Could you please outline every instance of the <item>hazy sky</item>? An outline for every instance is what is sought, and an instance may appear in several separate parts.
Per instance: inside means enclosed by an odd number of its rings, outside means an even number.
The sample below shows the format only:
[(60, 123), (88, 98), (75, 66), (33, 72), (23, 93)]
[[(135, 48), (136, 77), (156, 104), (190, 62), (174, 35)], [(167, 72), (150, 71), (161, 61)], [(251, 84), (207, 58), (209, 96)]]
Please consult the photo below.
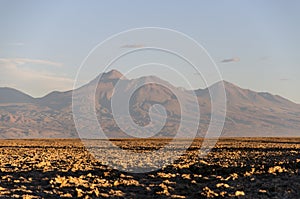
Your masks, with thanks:
[[(35, 96), (42, 96), (53, 90), (67, 90), (72, 88), (74, 79), (78, 68), (82, 61), (93, 47), (110, 36), (124, 30), (140, 27), (151, 26), (168, 28), (180, 31), (190, 36), (203, 45), (217, 63), (223, 78), (242, 87), (260, 91), (266, 91), (283, 96), (296, 102), (300, 103), (300, 35), (300, 1), (285, 1), (174, 1), (123, 1), (26, 1), (0, 0), (0, 11), (0, 86), (8, 86), (13, 87)], [(135, 43), (128, 43), (125, 48), (134, 47)], [(189, 78), (194, 78), (192, 71)], [(95, 70), (89, 72), (95, 75)], [(171, 76), (170, 81), (174, 81)]]

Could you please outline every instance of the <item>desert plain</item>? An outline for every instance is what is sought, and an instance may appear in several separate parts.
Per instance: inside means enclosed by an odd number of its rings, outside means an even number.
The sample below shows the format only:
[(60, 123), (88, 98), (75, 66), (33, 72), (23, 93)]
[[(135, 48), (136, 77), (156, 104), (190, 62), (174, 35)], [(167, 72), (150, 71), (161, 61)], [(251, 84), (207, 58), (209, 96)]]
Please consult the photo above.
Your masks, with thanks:
[[(105, 161), (95, 157), (79, 139), (52, 139), (0, 140), (0, 198), (300, 198), (300, 138), (221, 138), (208, 154), (204, 156), (199, 155), (202, 139), (196, 139), (180, 158), (172, 163), (154, 171), (143, 173), (134, 173), (121, 171), (106, 165)], [(138, 153), (156, 150), (164, 146), (170, 140), (166, 139), (142, 140), (121, 139), (111, 141), (124, 150), (128, 150)], [(107, 148), (103, 149), (107, 155), (117, 158), (119, 154), (113, 149)]]

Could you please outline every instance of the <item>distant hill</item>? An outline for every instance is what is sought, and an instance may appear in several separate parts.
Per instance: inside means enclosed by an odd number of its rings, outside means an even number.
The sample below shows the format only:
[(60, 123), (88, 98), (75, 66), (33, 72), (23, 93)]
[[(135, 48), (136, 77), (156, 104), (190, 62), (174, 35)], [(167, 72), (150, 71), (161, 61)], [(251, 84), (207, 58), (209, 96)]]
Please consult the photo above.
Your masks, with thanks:
[(11, 103), (32, 103), (34, 102), (34, 98), (22, 92), (12, 88), (2, 87), (4, 88), (0, 88), (0, 104)]
[[(121, 89), (119, 95), (121, 100), (129, 91), (146, 82), (160, 82), (175, 90), (184, 99), (188, 101), (192, 91), (188, 91), (181, 88), (176, 88), (167, 82), (154, 76), (150, 76), (133, 79), (128, 79), (122, 75), (119, 71), (113, 70), (103, 74), (100, 82), (97, 78), (84, 86), (73, 91), (61, 92), (53, 92), (41, 98), (34, 98), (14, 89), (8, 88), (0, 88), (0, 138), (57, 138), (62, 137), (69, 138), (77, 136), (72, 114), (72, 92), (75, 96), (86, 95), (93, 86), (97, 86), (95, 98), (98, 118), (101, 122), (102, 127), (109, 137), (122, 137), (126, 136), (118, 127), (112, 117), (111, 102), (112, 95), (115, 95), (115, 86), (117, 82)], [(229, 82), (224, 81), (216, 83), (210, 87), (211, 90), (221, 89), (224, 84), (227, 97), (227, 114), (224, 129), (221, 136), (300, 136), (300, 105), (292, 102), (282, 97), (264, 92), (257, 92), (241, 88)], [(165, 107), (168, 116), (165, 127), (155, 136), (162, 137), (167, 137), (174, 136), (179, 126), (179, 122), (182, 115), (179, 103), (177, 98), (171, 90), (163, 86), (154, 83), (150, 83), (137, 89), (130, 98), (130, 115), (136, 123), (143, 126), (149, 124), (150, 120), (148, 112), (150, 107), (156, 104), (160, 104)], [(206, 133), (211, 115), (210, 108), (210, 101), (209, 88), (196, 90), (195, 91), (200, 108), (201, 118), (198, 136), (202, 136)], [(194, 110), (191, 108), (190, 113), (184, 113), (187, 117), (192, 116)], [(156, 115), (159, 120), (160, 115), (158, 111)], [(119, 117), (127, 117), (126, 113)], [(117, 108), (122, 111), (124, 107)]]

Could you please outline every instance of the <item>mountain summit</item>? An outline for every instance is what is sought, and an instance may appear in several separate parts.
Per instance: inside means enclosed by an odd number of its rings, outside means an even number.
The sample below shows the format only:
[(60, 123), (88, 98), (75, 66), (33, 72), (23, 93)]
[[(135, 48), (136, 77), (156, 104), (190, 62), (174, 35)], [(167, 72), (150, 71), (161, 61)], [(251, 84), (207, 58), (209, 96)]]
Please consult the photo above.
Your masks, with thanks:
[(126, 79), (124, 75), (120, 72), (116, 70), (112, 70), (108, 72), (102, 74), (102, 78), (107, 80), (120, 79)]

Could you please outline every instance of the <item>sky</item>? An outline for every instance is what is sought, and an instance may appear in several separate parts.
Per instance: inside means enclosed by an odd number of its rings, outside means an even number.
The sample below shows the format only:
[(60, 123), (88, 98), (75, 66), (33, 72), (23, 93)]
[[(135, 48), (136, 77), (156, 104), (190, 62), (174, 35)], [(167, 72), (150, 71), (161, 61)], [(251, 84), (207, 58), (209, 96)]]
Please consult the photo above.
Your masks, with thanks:
[[(280, 95), (300, 104), (300, 58), (299, 54), (300, 50), (300, 2), (295, 0), (287, 1), (272, 0), (262, 1), (181, 1), (171, 0), (161, 1), (157, 0), (147, 1), (74, 1), (69, 0), (37, 1), (29, 0), (25, 1), (7, 0), (0, 0), (0, 87), (12, 87), (36, 97), (40, 97), (54, 90), (62, 91), (72, 89), (77, 72), (83, 61), (94, 47), (113, 35), (129, 29), (145, 27), (159, 27), (176, 30), (189, 36), (203, 46), (217, 65), (223, 79), (241, 87), (257, 91), (264, 91)], [(114, 65), (122, 72), (129, 69), (136, 59), (143, 60), (159, 58), (163, 54), (158, 54), (149, 54), (138, 53), (129, 61), (130, 57)], [(193, 87), (205, 87), (205, 85), (197, 83), (198, 79), (191, 67), (183, 64), (179, 66), (180, 61), (176, 62), (176, 58), (165, 55), (164, 60), (170, 59), (173, 64), (183, 72), (186, 77), (192, 81)], [(118, 46), (118, 50), (144, 47), (144, 40), (135, 41), (133, 38)], [(161, 76), (177, 86), (183, 86), (176, 75), (170, 75), (162, 69)], [(99, 72), (94, 69), (86, 70), (86, 83)], [(149, 70), (160, 70), (159, 66), (152, 66)], [(182, 49), (189, 53), (189, 49)], [(193, 50), (190, 54), (197, 54)], [(175, 38), (174, 43), (179, 42)]]

